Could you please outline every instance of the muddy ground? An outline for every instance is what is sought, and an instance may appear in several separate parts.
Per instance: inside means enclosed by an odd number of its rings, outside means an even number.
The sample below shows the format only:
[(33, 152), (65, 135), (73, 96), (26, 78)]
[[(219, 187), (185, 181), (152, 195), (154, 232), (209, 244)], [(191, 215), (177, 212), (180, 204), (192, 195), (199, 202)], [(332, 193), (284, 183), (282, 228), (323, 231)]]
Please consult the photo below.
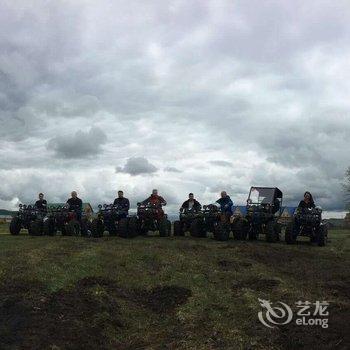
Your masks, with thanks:
[[(350, 304), (349, 300), (350, 284), (349, 272), (350, 232), (331, 232), (332, 243), (323, 249), (305, 243), (294, 246), (261, 242), (215, 242), (210, 239), (139, 237), (131, 241), (106, 237), (99, 240), (68, 237), (37, 237), (0, 235), (0, 349), (183, 349), (350, 349)], [(258, 298), (276, 303), (280, 300), (294, 308), (297, 300), (312, 301), (325, 300), (329, 302), (329, 329), (318, 326), (298, 326), (293, 322), (270, 329), (261, 324), (257, 316), (261, 308)]]

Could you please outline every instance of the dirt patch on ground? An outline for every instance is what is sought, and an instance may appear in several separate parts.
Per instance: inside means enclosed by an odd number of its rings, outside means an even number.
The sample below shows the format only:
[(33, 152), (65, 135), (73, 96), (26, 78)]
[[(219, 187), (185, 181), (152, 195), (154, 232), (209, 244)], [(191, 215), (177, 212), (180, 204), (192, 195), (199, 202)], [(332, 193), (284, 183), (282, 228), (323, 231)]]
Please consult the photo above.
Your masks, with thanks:
[(99, 278), (95, 279), (84, 279), (80, 281), (70, 290), (60, 290), (50, 295), (42, 284), (34, 281), (8, 281), (7, 285), (2, 285), (0, 289), (0, 319), (2, 320), (0, 328), (0, 349), (11, 349), (18, 346), (22, 349), (48, 349), (54, 347), (65, 349), (109, 349), (112, 345), (107, 342), (111, 339), (107, 335), (109, 331), (113, 332), (124, 327), (123, 323), (119, 317), (120, 313), (118, 304), (113, 296), (106, 289), (114, 287), (114, 282)]
[(252, 263), (248, 262), (240, 261), (220, 260), (218, 261), (218, 265), (221, 269), (225, 271), (234, 270), (240, 270), (246, 268), (248, 268), (252, 266)]
[(288, 350), (301, 349), (333, 349), (345, 350), (350, 348), (350, 334), (349, 330), (350, 314), (349, 306), (345, 308), (337, 306), (333, 307), (330, 306), (329, 313), (329, 328), (323, 328), (319, 326), (298, 326), (294, 323), (279, 328), (279, 331), (276, 343), (280, 344), (283, 348)]
[(249, 279), (241, 281), (236, 281), (233, 283), (232, 290), (236, 296), (242, 293), (244, 289), (249, 289), (258, 292), (270, 292), (276, 288), (280, 285), (280, 281), (276, 279), (273, 279), (257, 278), (254, 277)]
[(350, 280), (341, 280), (337, 281), (329, 281), (324, 284), (325, 288), (327, 289), (329, 293), (335, 297), (341, 298), (345, 298), (349, 299), (350, 287)]
[(188, 298), (192, 296), (192, 292), (189, 289), (177, 286), (160, 286), (152, 289), (136, 292), (138, 295), (140, 303), (153, 311), (159, 313), (171, 313), (179, 306), (187, 302)]
[(122, 320), (120, 303), (122, 300), (158, 314), (172, 314), (178, 306), (184, 304), (192, 294), (191, 290), (176, 286), (161, 286), (148, 290), (130, 290), (119, 287), (115, 281), (102, 277), (88, 277), (80, 280), (70, 288), (51, 293), (47, 290), (46, 286), (37, 281), (23, 280), (8, 280), (0, 286), (0, 348), (5, 350), (14, 348), (29, 349), (49, 349), (53, 348), (69, 350), (82, 349), (128, 349), (142, 348), (140, 340), (135, 339), (136, 343), (124, 344), (117, 341), (118, 333), (124, 332), (129, 326)]

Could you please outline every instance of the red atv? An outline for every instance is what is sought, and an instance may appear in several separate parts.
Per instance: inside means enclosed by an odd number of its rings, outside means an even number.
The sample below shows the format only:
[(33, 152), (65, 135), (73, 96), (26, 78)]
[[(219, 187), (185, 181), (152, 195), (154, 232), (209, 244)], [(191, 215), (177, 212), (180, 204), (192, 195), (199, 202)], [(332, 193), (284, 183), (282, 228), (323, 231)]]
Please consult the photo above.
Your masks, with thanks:
[(138, 230), (141, 235), (147, 235), (148, 231), (159, 231), (160, 237), (170, 236), (171, 232), (171, 222), (167, 218), (167, 216), (162, 209), (162, 205), (149, 203), (143, 204), (138, 202), (137, 207)]
[(78, 236), (82, 233), (81, 216), (81, 208), (66, 205), (66, 206), (61, 207), (57, 214), (56, 221), (57, 229), (61, 231), (62, 235), (73, 236)]

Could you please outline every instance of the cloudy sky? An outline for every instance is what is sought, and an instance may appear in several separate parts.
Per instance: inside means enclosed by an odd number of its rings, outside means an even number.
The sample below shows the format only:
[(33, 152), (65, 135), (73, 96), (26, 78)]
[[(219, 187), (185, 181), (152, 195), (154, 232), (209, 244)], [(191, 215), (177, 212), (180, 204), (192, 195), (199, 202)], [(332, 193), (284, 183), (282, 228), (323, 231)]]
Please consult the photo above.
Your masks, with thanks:
[(121, 188), (134, 204), (157, 187), (170, 204), (168, 210), (174, 211), (191, 190), (202, 203), (213, 202), (224, 188), (237, 203), (244, 203), (251, 185), (278, 186), (284, 191), (286, 204), (297, 204), (306, 189), (312, 192), (318, 204), (332, 212), (345, 210), (341, 184), (346, 169), (350, 164), (350, 1), (247, 0), (101, 1), (65, 0), (0, 0), (0, 184), (0, 208), (13, 208), (20, 202), (30, 202), (42, 190), (49, 201), (66, 201), (71, 190), (76, 189), (82, 199), (93, 203), (110, 202)]

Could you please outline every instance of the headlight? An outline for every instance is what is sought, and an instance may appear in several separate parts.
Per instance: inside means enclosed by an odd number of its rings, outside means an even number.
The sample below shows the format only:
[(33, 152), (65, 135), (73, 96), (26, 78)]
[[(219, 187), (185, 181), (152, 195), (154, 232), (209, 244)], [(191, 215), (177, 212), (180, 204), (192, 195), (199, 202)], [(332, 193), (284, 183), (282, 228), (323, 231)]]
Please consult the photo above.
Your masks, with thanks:
[(100, 203), (98, 206), (99, 209), (102, 209), (102, 205)]

